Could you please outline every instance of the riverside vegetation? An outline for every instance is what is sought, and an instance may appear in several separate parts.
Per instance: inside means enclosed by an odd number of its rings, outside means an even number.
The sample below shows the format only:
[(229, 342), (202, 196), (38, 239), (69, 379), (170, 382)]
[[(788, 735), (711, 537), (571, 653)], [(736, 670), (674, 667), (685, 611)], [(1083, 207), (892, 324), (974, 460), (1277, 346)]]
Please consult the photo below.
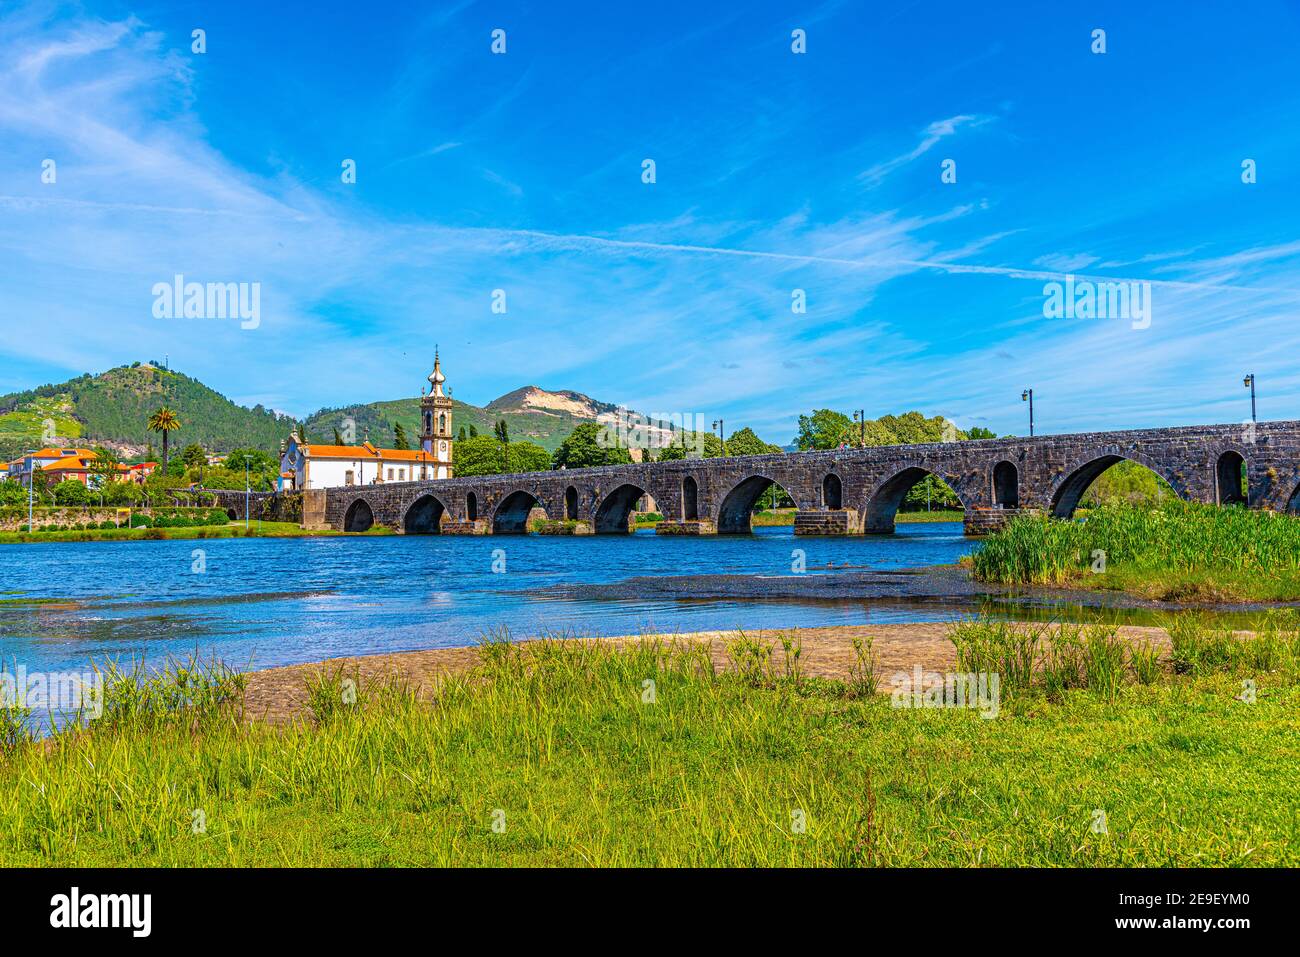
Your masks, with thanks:
[(241, 712), (245, 678), (219, 666), (188, 662), (153, 673), (138, 666), (108, 671), (102, 719), (32, 742), (18, 712), (10, 711), (0, 762), (0, 862), (9, 865), (283, 865), (1176, 866), (1300, 864), (1300, 733), (1300, 622), (1271, 613), (1244, 637), (1192, 616), (1170, 622), (1171, 647), (1123, 642), (1112, 627), (1028, 627), (988, 621), (955, 624), (951, 635), (962, 669), (1002, 673), (1001, 709), (989, 720), (970, 710), (894, 708), (868, 641), (859, 641), (848, 681), (805, 677), (797, 637), (782, 636), (778, 647), (742, 637), (728, 645), (725, 668), (701, 645), (668, 642), (484, 641), (478, 667), (418, 692), (395, 678), (367, 679), (355, 672), (321, 669), (307, 686), (308, 712), (285, 726), (249, 721)]
[(1300, 600), (1300, 518), (1238, 507), (1225, 507), (1173, 500), (1151, 508), (1113, 503), (1091, 510), (1083, 521), (1066, 522), (1043, 517), (1019, 517), (986, 540), (970, 560), (975, 578), (991, 582), (1058, 585), (1120, 590), (1158, 599), (1190, 602)]

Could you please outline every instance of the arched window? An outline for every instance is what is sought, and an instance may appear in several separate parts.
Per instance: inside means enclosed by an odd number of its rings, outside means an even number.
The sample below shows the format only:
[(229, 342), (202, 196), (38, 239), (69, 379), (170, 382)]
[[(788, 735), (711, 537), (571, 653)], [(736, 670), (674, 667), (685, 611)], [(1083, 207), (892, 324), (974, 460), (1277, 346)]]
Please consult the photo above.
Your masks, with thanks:
[(992, 477), (994, 502), (996, 506), (1004, 508), (1018, 508), (1018, 473), (1015, 465), (1008, 461), (1000, 461), (994, 468)]
[(698, 521), (698, 488), (695, 479), (689, 475), (682, 479), (682, 521)]
[(1237, 452), (1230, 450), (1220, 454), (1216, 468), (1216, 487), (1218, 504), (1247, 504), (1248, 495), (1245, 489), (1246, 483), (1246, 467), (1243, 457)]
[(833, 473), (828, 473), (823, 480), (823, 507), (832, 510), (842, 509), (842, 483), (839, 477)]
[(439, 434), (445, 434), (446, 430), (446, 417), (445, 413), (439, 415)]

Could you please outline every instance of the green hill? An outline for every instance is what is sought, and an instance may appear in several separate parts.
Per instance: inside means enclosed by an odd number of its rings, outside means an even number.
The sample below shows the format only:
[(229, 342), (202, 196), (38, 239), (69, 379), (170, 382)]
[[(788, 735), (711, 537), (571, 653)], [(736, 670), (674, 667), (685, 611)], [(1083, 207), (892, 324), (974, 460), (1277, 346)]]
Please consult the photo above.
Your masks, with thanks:
[[(598, 414), (611, 412), (615, 407), (572, 392), (548, 392), (529, 386), (496, 399), (485, 407), (478, 407), (453, 399), (453, 432), (458, 433), (463, 426), (468, 433), (471, 426), (480, 434), (491, 434), (497, 420), (506, 420), (512, 442), (526, 439), (553, 452), (578, 425), (595, 419)], [(420, 397), (416, 397), (323, 409), (308, 418), (306, 425), (309, 439), (316, 442), (332, 442), (336, 427), (342, 432), (348, 419), (355, 423), (357, 441), (363, 440), (368, 433), (371, 441), (383, 445), (392, 443), (394, 423), (401, 423), (412, 448), (416, 445), (420, 427)]]
[(146, 432), (147, 419), (151, 411), (164, 404), (176, 411), (182, 428), (170, 436), (173, 449), (196, 442), (215, 453), (252, 445), (273, 452), (293, 427), (293, 420), (257, 405), (251, 409), (238, 405), (193, 378), (145, 363), (115, 368), (98, 375), (84, 374), (74, 379), (0, 397), (0, 457), (10, 460), (29, 448), (52, 444), (69, 444), (74, 438), (82, 445), (106, 444), (132, 455), (142, 453), (149, 444), (159, 445), (158, 435)]
[[(150, 363), (140, 363), (0, 397), (0, 459), (11, 460), (29, 448), (53, 444), (110, 445), (128, 457), (142, 454), (151, 443), (157, 452), (161, 439), (145, 430), (149, 414), (164, 403), (176, 412), (183, 426), (169, 439), (174, 450), (195, 442), (218, 454), (240, 447), (256, 447), (272, 453), (298, 424), (294, 419), (257, 406), (246, 409), (195, 379)], [(580, 424), (611, 413), (615, 408), (575, 392), (548, 392), (529, 385), (496, 399), (484, 409), (453, 399), (453, 429), (490, 434), (497, 420), (506, 420), (513, 441), (528, 440), (552, 451)], [(368, 437), (378, 445), (392, 445), (394, 423), (401, 422), (411, 447), (416, 446), (420, 427), (420, 397), (413, 397), (323, 409), (307, 417), (306, 436), (314, 442), (333, 442), (335, 427), (344, 432), (349, 418), (354, 423), (356, 442)]]

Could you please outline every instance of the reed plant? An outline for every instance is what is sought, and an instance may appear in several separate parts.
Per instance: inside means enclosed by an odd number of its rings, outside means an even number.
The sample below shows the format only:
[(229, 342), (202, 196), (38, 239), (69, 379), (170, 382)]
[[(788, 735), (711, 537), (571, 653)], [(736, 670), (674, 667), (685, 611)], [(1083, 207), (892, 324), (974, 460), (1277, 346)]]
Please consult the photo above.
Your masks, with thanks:
[(1087, 582), (1098, 573), (1126, 572), (1124, 583), (1140, 588), (1143, 578), (1190, 585), (1219, 576), (1224, 598), (1243, 593), (1277, 597), (1277, 589), (1294, 590), (1300, 569), (1300, 518), (1269, 512), (1171, 500), (1153, 508), (1114, 503), (1091, 511), (1083, 521), (1065, 521), (1039, 516), (1020, 516), (983, 542), (971, 561), (974, 576), (983, 581), (1048, 585)]

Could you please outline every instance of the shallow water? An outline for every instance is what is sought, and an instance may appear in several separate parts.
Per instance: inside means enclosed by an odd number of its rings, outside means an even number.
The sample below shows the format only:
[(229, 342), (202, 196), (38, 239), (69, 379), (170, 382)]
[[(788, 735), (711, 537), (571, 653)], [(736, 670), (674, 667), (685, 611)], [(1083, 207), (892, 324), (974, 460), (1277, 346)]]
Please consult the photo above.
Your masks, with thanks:
[(555, 584), (615, 582), (639, 576), (710, 574), (791, 575), (793, 551), (803, 550), (809, 575), (828, 565), (887, 569), (952, 563), (975, 548), (958, 523), (900, 524), (894, 536), (795, 538), (790, 527), (760, 528), (752, 536), (670, 537), (643, 531), (631, 536), (558, 537), (544, 536), (453, 537), (424, 536), (25, 544), (0, 547), (0, 655), (9, 670), (18, 662), (31, 671), (82, 669), (91, 660), (144, 656), (150, 663), (196, 651), (238, 667), (264, 668), (332, 657), (473, 644), (486, 631), (506, 626), (518, 638), (551, 630), (596, 635), (849, 624), (946, 619), (952, 611), (848, 602), (638, 599), (578, 601), (548, 597), (541, 591)]

